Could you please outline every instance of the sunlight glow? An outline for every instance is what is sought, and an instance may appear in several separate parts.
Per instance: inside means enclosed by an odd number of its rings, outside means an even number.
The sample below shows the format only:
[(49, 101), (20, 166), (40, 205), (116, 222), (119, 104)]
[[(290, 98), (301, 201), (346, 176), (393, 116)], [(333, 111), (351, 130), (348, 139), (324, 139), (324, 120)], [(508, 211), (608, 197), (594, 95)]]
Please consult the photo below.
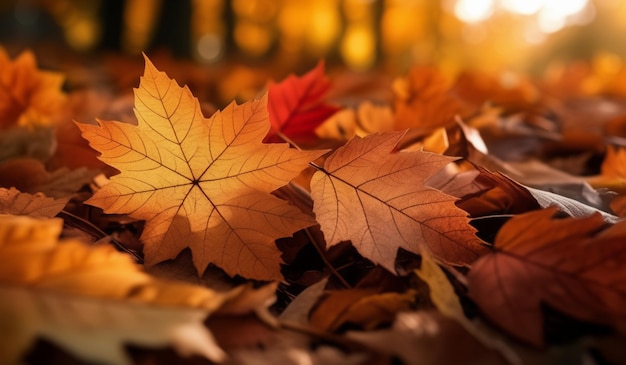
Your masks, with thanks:
[(548, 34), (556, 32), (569, 25), (587, 23), (592, 20), (595, 14), (593, 4), (588, 0), (456, 0), (453, 9), (455, 16), (466, 24), (475, 24), (488, 20), (492, 15), (503, 12), (523, 16), (534, 16), (528, 19), (530, 31), (524, 36), (528, 39), (532, 39), (534, 43), (542, 39), (541, 34)]
[(494, 0), (458, 0), (454, 7), (454, 12), (457, 17), (458, 18), (463, 21), (469, 23), (481, 22), (487, 19), (492, 15), (494, 6)]
[(513, 13), (524, 15), (529, 15), (537, 13), (545, 4), (547, 2), (544, 0), (502, 0), (502, 6), (507, 10)]

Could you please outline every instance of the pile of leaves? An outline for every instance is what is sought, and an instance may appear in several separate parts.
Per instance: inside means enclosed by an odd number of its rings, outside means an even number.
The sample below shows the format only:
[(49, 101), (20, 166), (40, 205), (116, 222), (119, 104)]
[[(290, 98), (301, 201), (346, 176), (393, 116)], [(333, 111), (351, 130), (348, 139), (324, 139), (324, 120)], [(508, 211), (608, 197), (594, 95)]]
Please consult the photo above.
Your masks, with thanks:
[[(327, 77), (323, 62), (302, 76), (291, 76), (256, 91), (259, 97), (216, 110), (211, 99), (198, 100), (187, 86), (182, 87), (145, 57), (145, 69), (132, 98), (121, 93), (107, 98), (93, 91), (70, 87), (63, 91), (63, 75), (38, 69), (33, 53), (25, 52), (12, 60), (2, 51), (0, 58), (0, 355), (1, 363), (230, 364), (454, 364), (462, 362), (487, 364), (620, 363), (625, 359), (626, 309), (626, 223), (619, 218), (626, 214), (626, 70), (604, 79), (599, 71), (581, 64), (556, 67), (537, 81), (518, 74), (461, 73), (447, 76), (436, 68), (417, 66), (392, 82), (365, 82), (350, 76)], [(111, 121), (84, 117), (96, 113)]]

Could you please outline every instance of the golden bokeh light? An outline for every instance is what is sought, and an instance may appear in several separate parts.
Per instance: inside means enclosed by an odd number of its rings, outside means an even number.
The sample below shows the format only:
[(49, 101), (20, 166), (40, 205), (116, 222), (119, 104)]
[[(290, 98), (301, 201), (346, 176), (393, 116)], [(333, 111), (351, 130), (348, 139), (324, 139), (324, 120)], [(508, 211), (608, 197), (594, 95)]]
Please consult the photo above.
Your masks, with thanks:
[(346, 64), (350, 67), (357, 70), (364, 70), (370, 68), (373, 64), (375, 60), (375, 36), (371, 28), (363, 25), (353, 25), (347, 29), (341, 44), (341, 54)]
[[(180, 26), (189, 26), (189, 39), (179, 39), (189, 57), (206, 64), (219, 62), (234, 56), (254, 61), (265, 60), (289, 69), (304, 67), (324, 58), (356, 70), (364, 70), (379, 66), (402, 72), (415, 63), (432, 63), (451, 70), (467, 67), (482, 69), (538, 69), (554, 57), (565, 59), (577, 56), (589, 59), (599, 52), (604, 51), (626, 55), (626, 47), (619, 37), (626, 29), (626, 2), (619, 0), (443, 0), (437, 1), (415, 0), (321, 0), (304, 2), (296, 0), (191, 0), (182, 16), (190, 19), (170, 19), (160, 11), (167, 6), (179, 6), (159, 0), (129, 0), (124, 2), (121, 50), (129, 54), (136, 54), (155, 45), (172, 46), (154, 41), (171, 20)], [(72, 48), (83, 51), (97, 48), (107, 20), (99, 11), (108, 3), (104, 0), (40, 0), (62, 29), (66, 41)], [(33, 21), (28, 14), (15, 9), (15, 20), (27, 26)]]

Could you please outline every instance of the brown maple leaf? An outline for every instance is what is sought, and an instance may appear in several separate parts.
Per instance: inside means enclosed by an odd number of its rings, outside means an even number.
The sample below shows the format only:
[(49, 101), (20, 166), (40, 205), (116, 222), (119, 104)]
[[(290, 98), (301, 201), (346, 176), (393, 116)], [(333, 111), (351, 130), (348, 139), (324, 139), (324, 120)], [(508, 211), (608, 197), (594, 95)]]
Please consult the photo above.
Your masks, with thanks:
[(427, 248), (439, 261), (459, 265), (468, 265), (486, 251), (475, 234), (475, 229), (470, 226), (466, 212), (455, 206), (457, 198), (425, 185), (426, 180), (455, 158), (422, 151), (412, 152), (393, 152), (397, 144), (403, 136), (403, 132), (392, 132), (360, 138), (356, 137), (334, 152), (325, 162), (322, 169), (314, 174), (311, 183), (311, 194), (314, 201), (314, 211), (323, 231), (328, 247), (349, 239), (363, 256), (393, 272), (396, 252), (401, 247), (416, 254)]
[(269, 96), (268, 107), (272, 127), (264, 142), (282, 142), (281, 134), (296, 142), (303, 143), (309, 143), (317, 139), (315, 131), (318, 126), (340, 109), (339, 107), (325, 103), (324, 98), (332, 85), (324, 73), (324, 62), (320, 61), (316, 67), (301, 77), (291, 75), (281, 82), (269, 85), (268, 92)]
[(600, 214), (582, 218), (551, 219), (558, 209), (554, 207), (531, 212), (514, 217), (501, 228), (495, 240), (495, 252), (484, 256), (475, 262), (468, 276), (469, 293), (485, 315), (498, 326), (519, 339), (535, 345), (544, 344), (541, 304), (547, 304), (553, 308), (580, 320), (614, 326), (623, 333), (626, 329), (626, 268), (623, 264), (626, 259), (626, 222), (622, 221), (608, 228)]
[(98, 121), (98, 126), (79, 124), (83, 134), (93, 148), (101, 152), (100, 159), (122, 173), (111, 178), (111, 182), (86, 202), (102, 208), (108, 213), (125, 213), (135, 218), (148, 221), (140, 239), (144, 242), (145, 261), (148, 265), (174, 258), (187, 246), (192, 250), (194, 264), (200, 275), (211, 262), (230, 274), (263, 280), (280, 279), (280, 252), (273, 243), (276, 238), (288, 236), (300, 229), (314, 224), (314, 219), (270, 193), (285, 184), (323, 152), (304, 152), (290, 149), (287, 144), (261, 144), (270, 127), (265, 98), (238, 105), (233, 103), (207, 120), (202, 116), (199, 104), (187, 87), (183, 88), (156, 69), (146, 57), (146, 70), (135, 93), (135, 113), (138, 119), (137, 126), (116, 122)]
[(57, 121), (56, 118), (63, 114), (66, 103), (66, 96), (62, 93), (61, 88), (64, 78), (61, 74), (57, 73), (38, 70), (35, 58), (32, 52), (26, 51), (20, 54), (14, 61), (10, 60), (5, 50), (0, 47), (0, 129), (4, 129), (14, 125), (48, 125)]

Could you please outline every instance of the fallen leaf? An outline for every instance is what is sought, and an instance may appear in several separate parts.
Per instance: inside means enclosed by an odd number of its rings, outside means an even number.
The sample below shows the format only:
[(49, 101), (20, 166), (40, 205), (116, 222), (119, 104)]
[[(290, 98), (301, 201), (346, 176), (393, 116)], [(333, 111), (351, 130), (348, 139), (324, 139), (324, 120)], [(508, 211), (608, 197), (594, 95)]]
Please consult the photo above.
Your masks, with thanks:
[(311, 311), (309, 322), (315, 328), (325, 331), (336, 331), (346, 326), (357, 326), (365, 330), (372, 330), (384, 324), (392, 323), (397, 312), (410, 310), (416, 296), (415, 291), (410, 290), (405, 293), (390, 292), (377, 293), (377, 289), (355, 288), (330, 292), (323, 297), (315, 308)]
[(484, 187), (480, 192), (464, 197), (457, 205), (469, 213), (473, 217), (478, 217), (496, 214), (517, 214), (541, 208), (530, 192), (521, 185), (508, 178), (504, 175), (498, 172), (492, 173), (484, 169), (478, 168), (479, 175), (475, 179), (475, 185)]
[(114, 120), (136, 124), (136, 120), (133, 113), (134, 99), (132, 93), (128, 92), (117, 97), (102, 90), (81, 90), (70, 93), (69, 98), (71, 116), (60, 122), (55, 127), (57, 145), (52, 158), (47, 164), (48, 166), (74, 168), (85, 167), (104, 171), (110, 175), (116, 172), (97, 158), (97, 152), (90, 148), (88, 142), (81, 136), (81, 132), (72, 119), (84, 121), (94, 124), (97, 117), (107, 120)]
[(479, 259), (473, 266), (468, 276), (469, 294), (479, 306), (483, 314), (496, 325), (520, 340), (538, 346), (544, 343), (542, 312), (541, 305), (545, 304), (574, 318), (584, 321), (612, 326), (623, 333), (626, 329), (625, 317), (626, 297), (624, 286), (626, 269), (618, 264), (625, 259), (626, 251), (624, 236), (626, 232), (626, 222), (620, 222), (608, 228), (601, 215), (597, 214), (584, 218), (551, 219), (558, 209), (554, 207), (516, 216), (507, 222), (499, 231), (494, 244), (495, 251)]
[(227, 365), (273, 365), (277, 364), (286, 365), (318, 364), (333, 365), (359, 365), (368, 364), (371, 359), (367, 354), (361, 353), (348, 353), (334, 347), (323, 345), (317, 345), (312, 349), (308, 346), (304, 348), (299, 348), (290, 343), (284, 344), (283, 343), (268, 348), (246, 347), (234, 352), (232, 358), (225, 363)]
[(533, 197), (534, 197), (541, 207), (546, 208), (552, 206), (556, 206), (560, 211), (565, 213), (572, 217), (581, 218), (595, 214), (601, 214), (606, 223), (617, 223), (618, 217), (609, 213), (583, 203), (574, 199), (550, 192), (532, 188), (533, 187), (525, 187)]
[(66, 104), (66, 96), (60, 91), (65, 76), (58, 73), (38, 70), (34, 54), (28, 50), (23, 52), (12, 62), (4, 49), (0, 47), (0, 130), (14, 125), (25, 126), (47, 125), (54, 124), (59, 116), (63, 115)]
[(142, 236), (146, 264), (151, 265), (174, 258), (186, 247), (191, 247), (194, 265), (200, 276), (211, 262), (230, 274), (263, 280), (280, 280), (280, 252), (273, 243), (276, 238), (288, 236), (300, 229), (314, 224), (313, 219), (269, 193), (291, 180), (314, 159), (324, 153), (296, 151), (285, 144), (261, 144), (270, 126), (266, 109), (266, 98), (239, 105), (233, 103), (207, 120), (202, 116), (198, 102), (187, 88), (179, 87), (176, 82), (157, 70), (146, 57), (146, 70), (135, 93), (135, 112), (139, 122), (137, 126), (116, 122), (98, 121), (98, 126), (78, 124), (83, 134), (93, 148), (101, 152), (100, 160), (122, 172), (111, 178), (111, 182), (95, 193), (86, 203), (103, 208), (106, 213), (125, 213), (136, 219), (147, 220)]
[(358, 127), (356, 133), (360, 137), (364, 137), (369, 134), (392, 131), (394, 127), (394, 117), (392, 109), (389, 105), (377, 105), (367, 100), (358, 105), (356, 112), (357, 112)]
[(279, 318), (281, 320), (303, 325), (308, 323), (309, 312), (311, 311), (315, 304), (324, 293), (324, 289), (328, 282), (328, 278), (325, 278), (303, 290), (285, 309), (280, 315)]
[(25, 215), (36, 217), (46, 217), (50, 218), (56, 216), (65, 206), (68, 202), (69, 198), (64, 198), (56, 199), (48, 197), (41, 193), (34, 194), (23, 193), (14, 188), (7, 189), (5, 188), (0, 188), (0, 214)]
[(374, 349), (400, 358), (404, 364), (414, 365), (431, 364), (458, 364), (462, 363), (483, 364), (494, 364), (503, 365), (507, 363), (497, 353), (486, 348), (470, 335), (456, 322), (435, 311), (419, 311), (399, 313), (391, 329), (363, 332), (349, 331), (347, 337), (367, 345)]
[(394, 108), (395, 126), (396, 131), (408, 128), (416, 128), (424, 134), (430, 133), (437, 128), (454, 125), (454, 116), (462, 110), (458, 99), (449, 92), (449, 83), (438, 70), (428, 67), (413, 67), (406, 78), (396, 79), (393, 89), (395, 94)]
[(444, 271), (428, 254), (422, 254), (421, 268), (415, 271), (419, 277), (427, 283), (430, 289), (430, 298), (437, 309), (446, 317), (456, 320), (462, 327), (485, 347), (498, 352), (511, 364), (522, 364), (519, 352), (504, 339), (493, 330), (476, 319), (472, 320), (466, 317), (459, 298)]
[(505, 72), (498, 74), (490, 74), (478, 72), (464, 72), (459, 75), (452, 88), (452, 92), (459, 97), (465, 102), (470, 104), (477, 109), (487, 102), (500, 106), (510, 111), (517, 111), (529, 108), (533, 104), (538, 101), (540, 95), (535, 85), (527, 78), (521, 75), (509, 72)]
[(609, 146), (601, 166), (600, 175), (589, 179), (590, 184), (595, 188), (607, 188), (622, 194), (626, 193), (626, 148)]
[(475, 217), (490, 214), (518, 214), (541, 208), (556, 206), (562, 212), (572, 217), (581, 218), (597, 213), (601, 214), (607, 223), (613, 223), (617, 222), (617, 217), (611, 214), (577, 200), (551, 192), (533, 188), (519, 183), (498, 172), (492, 173), (479, 167), (480, 175), (475, 179), (479, 184), (493, 187), (477, 196), (472, 196), (462, 200), (458, 205), (465, 210), (469, 212)]
[(611, 202), (610, 206), (612, 211), (616, 213), (619, 217), (623, 217), (626, 216), (626, 195), (622, 195), (615, 197)]
[(323, 123), (317, 127), (315, 133), (321, 139), (335, 140), (343, 142), (351, 138), (356, 134), (359, 133), (359, 128), (357, 118), (357, 112), (350, 108), (346, 108), (337, 112), (330, 117)]
[(314, 211), (329, 247), (350, 239), (360, 254), (390, 271), (395, 272), (394, 264), (398, 247), (417, 254), (427, 249), (440, 261), (457, 265), (468, 265), (487, 250), (475, 235), (475, 229), (469, 225), (467, 213), (454, 205), (456, 198), (424, 185), (427, 179), (455, 158), (424, 152), (394, 152), (397, 143), (403, 136), (402, 131), (372, 135), (362, 139), (356, 137), (334, 152), (325, 162), (322, 169), (314, 174), (311, 183), (311, 195), (314, 201)]
[(0, 301), (1, 325), (0, 358), (3, 363), (14, 363), (38, 336), (43, 336), (86, 361), (126, 365), (129, 361), (122, 348), (125, 342), (146, 346), (172, 345), (184, 354), (197, 353), (216, 361), (224, 358), (224, 354), (217, 346), (203, 323), (208, 314), (219, 308), (233, 293), (216, 293), (206, 288), (154, 279), (142, 272), (129, 256), (118, 252), (111, 246), (89, 246), (75, 240), (56, 241), (63, 225), (60, 219), (41, 220), (22, 216), (0, 215), (0, 296), (5, 299)]
[(269, 85), (268, 90), (269, 98), (267, 107), (272, 127), (263, 142), (284, 142), (280, 135), (286, 136), (291, 141), (309, 143), (318, 139), (314, 130), (341, 108), (324, 102), (324, 98), (331, 86), (330, 80), (324, 75), (325, 69), (324, 62), (320, 61), (316, 67), (301, 77), (291, 75), (281, 82)]
[(84, 168), (79, 168), (72, 170), (62, 167), (51, 172), (47, 171), (46, 168), (41, 161), (30, 158), (16, 158), (0, 163), (0, 185), (7, 188), (14, 187), (23, 192), (34, 194), (40, 192), (52, 198), (60, 198), (69, 196), (77, 192), (80, 188), (89, 183), (96, 174), (95, 171)]
[(338, 318), (344, 313), (350, 310), (351, 306), (356, 302), (364, 298), (372, 296), (377, 294), (378, 290), (374, 288), (353, 288), (348, 290), (339, 290), (327, 292), (320, 298), (309, 314), (309, 321), (313, 327), (323, 330), (336, 330), (343, 322), (338, 322)]
[(54, 137), (54, 131), (51, 127), (45, 126), (14, 126), (4, 130), (0, 136), (0, 162), (6, 161), (13, 158), (19, 158), (26, 157), (36, 159), (43, 162), (47, 161), (54, 152), (57, 144)]

